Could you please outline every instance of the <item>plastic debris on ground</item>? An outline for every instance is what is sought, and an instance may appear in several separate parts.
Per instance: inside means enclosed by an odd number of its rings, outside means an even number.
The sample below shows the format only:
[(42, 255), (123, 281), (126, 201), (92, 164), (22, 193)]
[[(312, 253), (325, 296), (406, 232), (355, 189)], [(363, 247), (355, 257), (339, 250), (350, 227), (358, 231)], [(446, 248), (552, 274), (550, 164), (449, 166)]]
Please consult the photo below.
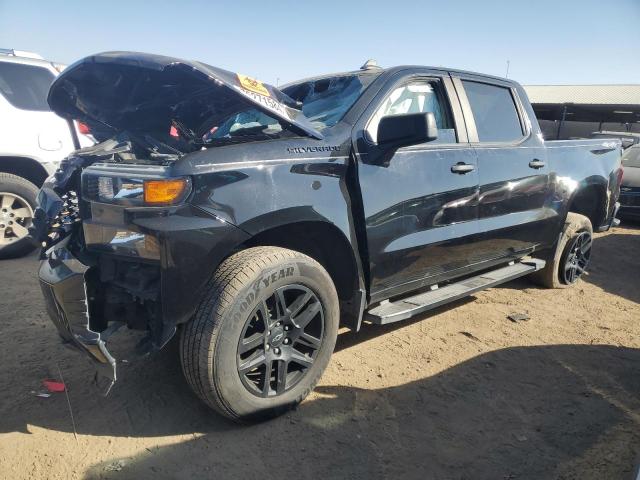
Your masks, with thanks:
[(529, 315), (528, 315), (524, 313), (511, 313), (506, 317), (510, 320), (515, 323), (522, 321), (526, 321), (530, 319)]
[(52, 393), (56, 393), (63, 392), (66, 390), (65, 383), (54, 380), (49, 379), (45, 379), (42, 383), (47, 390)]
[(51, 394), (46, 392), (41, 392), (31, 391), (31, 394), (37, 397), (46, 398), (52, 397), (51, 396)]
[(117, 460), (115, 461), (110, 463), (104, 467), (105, 472), (106, 471), (121, 471), (125, 465), (125, 462), (122, 460)]

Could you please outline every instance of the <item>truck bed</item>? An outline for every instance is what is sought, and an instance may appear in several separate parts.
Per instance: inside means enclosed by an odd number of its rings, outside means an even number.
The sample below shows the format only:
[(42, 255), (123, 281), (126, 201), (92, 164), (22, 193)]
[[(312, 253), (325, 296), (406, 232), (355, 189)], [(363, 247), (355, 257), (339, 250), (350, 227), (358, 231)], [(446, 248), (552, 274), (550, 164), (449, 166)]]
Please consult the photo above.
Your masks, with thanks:
[[(588, 215), (591, 219), (595, 230), (601, 230), (607, 227), (614, 214), (615, 202), (619, 194), (621, 170), (621, 141), (614, 139), (580, 139), (578, 140), (552, 140), (544, 142), (546, 148), (548, 161), (553, 171), (555, 171), (559, 181), (570, 193), (579, 187), (590, 186), (602, 192), (602, 210), (594, 211)], [(594, 204), (593, 209), (598, 208)]]

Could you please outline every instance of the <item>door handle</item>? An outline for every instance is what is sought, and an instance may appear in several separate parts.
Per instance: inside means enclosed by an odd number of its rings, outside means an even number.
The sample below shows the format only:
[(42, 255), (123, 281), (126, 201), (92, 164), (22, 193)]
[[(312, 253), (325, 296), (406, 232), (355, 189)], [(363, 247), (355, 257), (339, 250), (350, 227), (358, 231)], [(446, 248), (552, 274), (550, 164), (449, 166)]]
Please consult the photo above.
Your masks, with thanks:
[(528, 164), (530, 168), (537, 169), (543, 168), (546, 164), (546, 163), (538, 159), (535, 159), (531, 161)]
[(475, 170), (475, 166), (471, 164), (467, 164), (463, 162), (458, 162), (458, 163), (454, 165), (450, 168), (452, 173), (461, 174), (465, 174)]

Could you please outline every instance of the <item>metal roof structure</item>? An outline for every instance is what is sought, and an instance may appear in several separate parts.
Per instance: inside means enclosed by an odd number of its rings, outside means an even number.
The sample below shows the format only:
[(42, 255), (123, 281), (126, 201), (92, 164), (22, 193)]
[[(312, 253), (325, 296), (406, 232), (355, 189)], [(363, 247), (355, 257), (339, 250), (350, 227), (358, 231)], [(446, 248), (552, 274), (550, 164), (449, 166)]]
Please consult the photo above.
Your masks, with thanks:
[(609, 122), (625, 124), (640, 123), (640, 84), (628, 84), (626, 85), (538, 85), (524, 86), (526, 91), (539, 119), (550, 120), (556, 120), (569, 119), (567, 115), (571, 116), (570, 120), (574, 121), (595, 122)]

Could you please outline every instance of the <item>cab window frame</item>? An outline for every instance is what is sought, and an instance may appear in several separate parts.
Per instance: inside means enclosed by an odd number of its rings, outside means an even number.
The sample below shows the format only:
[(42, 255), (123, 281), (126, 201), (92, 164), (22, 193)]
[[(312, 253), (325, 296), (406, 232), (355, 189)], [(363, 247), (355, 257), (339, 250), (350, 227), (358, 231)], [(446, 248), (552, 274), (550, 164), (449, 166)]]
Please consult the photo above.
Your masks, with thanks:
[[(457, 74), (452, 74), (452, 80), (459, 99), (468, 131), (469, 141), (472, 145), (493, 146), (517, 146), (526, 142), (531, 138), (533, 129), (529, 118), (524, 107), (522, 100), (515, 85), (507, 80), (493, 79), (471, 75)], [(522, 135), (516, 139), (500, 141), (496, 140), (480, 140), (471, 104), (467, 96), (463, 81), (479, 83), (494, 87), (507, 89), (510, 94), (515, 109)]]
[(442, 93), (441, 97), (452, 124), (456, 138), (456, 142), (440, 143), (429, 142), (400, 148), (398, 151), (446, 148), (457, 148), (469, 146), (466, 126), (455, 89), (448, 72), (429, 72), (416, 72), (408, 75), (404, 72), (393, 81), (388, 82), (386, 86), (379, 91), (367, 107), (357, 123), (361, 137), (369, 147), (378, 147), (377, 143), (372, 140), (367, 130), (377, 111), (392, 92), (401, 87), (412, 83), (429, 82), (437, 82)]

